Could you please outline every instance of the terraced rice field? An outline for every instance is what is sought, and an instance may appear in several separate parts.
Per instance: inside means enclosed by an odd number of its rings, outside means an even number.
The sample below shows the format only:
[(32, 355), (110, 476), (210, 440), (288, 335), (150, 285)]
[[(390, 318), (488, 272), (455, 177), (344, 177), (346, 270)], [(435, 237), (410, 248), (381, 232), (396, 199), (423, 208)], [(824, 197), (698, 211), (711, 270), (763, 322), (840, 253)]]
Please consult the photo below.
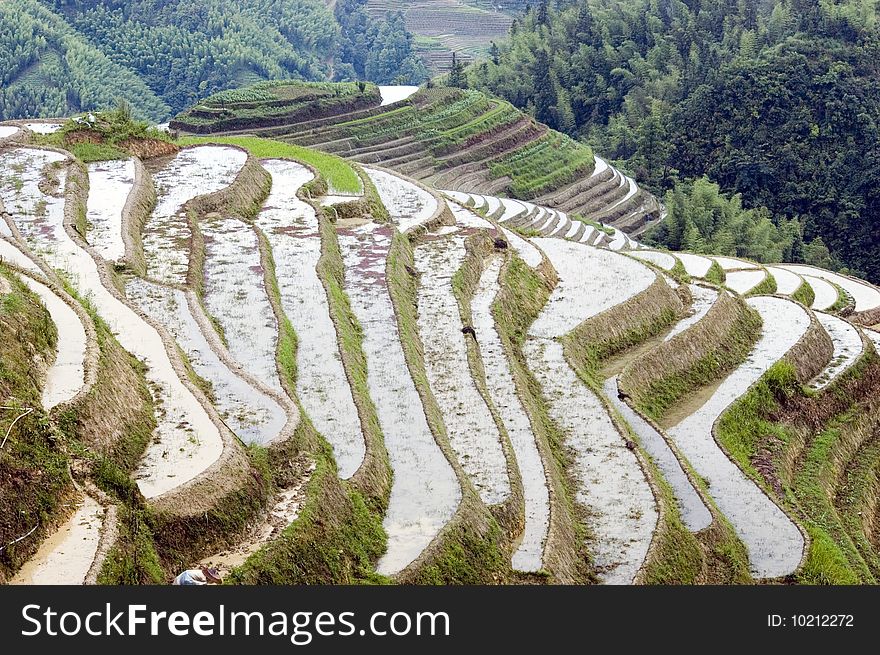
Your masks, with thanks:
[(282, 391), (276, 360), (278, 344), (278, 323), (272, 308), (266, 288), (257, 235), (252, 227), (239, 219), (225, 218), (203, 223), (201, 227), (205, 242), (204, 285), (204, 301), (207, 312), (216, 320), (231, 354), (253, 377), (277, 391)]
[(158, 171), (152, 174), (157, 197), (156, 205), (144, 228), (143, 246), (148, 278), (167, 284), (185, 285), (189, 264), (189, 243), (191, 239), (191, 231), (184, 205), (194, 198), (221, 190), (232, 182), (245, 163), (247, 155), (239, 149), (221, 146), (197, 146), (183, 150)]
[(486, 266), (481, 276), (479, 285), (472, 300), (473, 326), (478, 338), (480, 356), (485, 370), (486, 382), (491, 399), (497, 408), (512, 445), (523, 484), (525, 519), (525, 524), (521, 540), (512, 558), (512, 565), (517, 570), (529, 572), (539, 571), (543, 565), (543, 553), (550, 517), (550, 500), (547, 480), (541, 455), (538, 449), (529, 418), (517, 394), (514, 380), (492, 313), (492, 304), (500, 291), (499, 278), (502, 262), (501, 258), (493, 258)]
[(55, 359), (47, 371), (42, 400), (43, 406), (47, 410), (71, 400), (85, 385), (85, 363), (87, 343), (85, 329), (79, 316), (66, 302), (47, 286), (26, 276), (19, 277), (41, 300), (46, 307), (52, 320), (58, 328), (58, 336)]
[(565, 444), (574, 454), (573, 466), (577, 481), (576, 501), (588, 511), (588, 524), (592, 537), (589, 544), (600, 579), (607, 584), (630, 584), (643, 564), (658, 518), (653, 494), (635, 456), (613, 424), (603, 403), (577, 376), (565, 360), (562, 345), (557, 341), (546, 338), (530, 338), (523, 347), (529, 367), (542, 387), (549, 404), (551, 417), (565, 434)]
[(716, 289), (710, 287), (694, 284), (688, 285), (691, 293), (692, 303), (690, 315), (680, 321), (670, 330), (664, 339), (667, 341), (673, 338), (701, 320), (708, 312), (718, 299), (719, 293)]
[(726, 285), (733, 290), (740, 294), (746, 294), (763, 282), (767, 275), (766, 271), (761, 269), (757, 270), (739, 270), (726, 273)]
[(543, 260), (542, 252), (530, 242), (522, 238), (515, 233), (502, 227), (501, 231), (503, 235), (512, 248), (516, 250), (519, 256), (530, 266), (534, 268), (539, 266)]
[(500, 435), (490, 411), (475, 384), (469, 369), (466, 339), (470, 337), (464, 333), (458, 303), (453, 291), (452, 277), (464, 263), (465, 255), (464, 239), (461, 235), (428, 241), (415, 249), (415, 267), (421, 276), (418, 297), (418, 327), (424, 353), (425, 367), (430, 387), (445, 418), (448, 438), (463, 468), (467, 472), (484, 502), (489, 505), (501, 503), (510, 495), (510, 483)]
[(829, 314), (817, 312), (816, 317), (831, 338), (834, 348), (831, 362), (817, 377), (811, 384), (811, 387), (818, 390), (826, 387), (855, 363), (862, 354), (864, 349), (860, 331), (845, 320)]
[[(210, 383), (214, 404), (226, 424), (245, 442), (267, 444), (277, 440), (287, 421), (287, 415), (281, 401), (259, 388), (258, 383), (249, 381), (219, 356), (216, 350), (225, 350), (215, 337), (213, 346), (206, 336), (198, 320), (194, 317), (186, 292), (134, 278), (126, 286), (126, 294), (148, 317), (165, 328), (184, 352), (197, 375)], [(193, 298), (192, 305), (197, 305), (197, 301)], [(227, 352), (226, 360), (231, 359)]]
[[(568, 188), (528, 201), (505, 198), (502, 188), (444, 192), (445, 198), (386, 169), (367, 170), (392, 221), (376, 222), (367, 210), (346, 218), (322, 207), (360, 197), (335, 193), (312, 200), (314, 173), (305, 163), (274, 157), (259, 162), (273, 182), (268, 198), (236, 179), (247, 155), (231, 146), (198, 145), (167, 161), (147, 161), (160, 197), (142, 230), (143, 254), (137, 251), (136, 179), (136, 158), (90, 165), (88, 198), (79, 197), (70, 155), (18, 145), (0, 151), (0, 319), (18, 291), (39, 318), (56, 324), (58, 340), (44, 342), (31, 405), (41, 404), (46, 424), (72, 433), (78, 447), (62, 453), (83, 488), (67, 492), (10, 581), (83, 584), (121, 564), (132, 567), (130, 530), (140, 520), (142, 545), (156, 551), (160, 578), (183, 560), (220, 565), (232, 580), (271, 582), (564, 583), (718, 582), (729, 578), (718, 566), (745, 551), (753, 577), (771, 582), (839, 580), (820, 549), (826, 545), (875, 561), (874, 547), (856, 533), (817, 532), (827, 517), (860, 527), (870, 499), (855, 482), (873, 450), (841, 439), (816, 465), (835, 472), (828, 502), (817, 510), (801, 484), (823, 442), (874, 422), (869, 376), (876, 375), (868, 341), (880, 348), (880, 333), (868, 328), (880, 291), (858, 279), (799, 265), (758, 266), (735, 258), (647, 250), (616, 224), (648, 201), (632, 180), (600, 159)], [(146, 383), (144, 409), (157, 423), (141, 453), (128, 454), (94, 490), (100, 456), (77, 430), (116, 399), (112, 394), (93, 404), (85, 389), (106, 390), (106, 376), (122, 366)], [(760, 420), (738, 445), (726, 434), (735, 402), (797, 374)], [(636, 342), (605, 362), (584, 361), (589, 345), (572, 339), (616, 316)], [(445, 148), (474, 121), (507, 120), (504, 106), (475, 108), (476, 95), (435, 126)], [(681, 397), (657, 413), (611, 371), (630, 376), (642, 357), (653, 357), (644, 388)], [(839, 389), (854, 397), (850, 407), (798, 443), (786, 422), (792, 406), (813, 421), (844, 402)], [(236, 202), (253, 194), (253, 211), (223, 209), (225, 193), (204, 208), (192, 199), (225, 189), (235, 180)], [(684, 294), (678, 261), (698, 281), (687, 282), (692, 302), (686, 314), (669, 314)], [(581, 192), (604, 198), (586, 215), (576, 216), (567, 204)], [(187, 543), (214, 516), (224, 521), (221, 539)], [(788, 299), (805, 281), (817, 292), (813, 310)], [(770, 274), (779, 294), (745, 298)], [(415, 139), (388, 122), (404, 158)], [(402, 113), (418, 111), (421, 91), (398, 107)], [(45, 312), (16, 284), (16, 275), (41, 299)], [(304, 131), (320, 135), (336, 125), (320, 122)], [(144, 498), (128, 492), (123, 476), (129, 474)], [(347, 147), (370, 154), (371, 144), (350, 142)], [(759, 314), (763, 325), (747, 319), (746, 305)], [(85, 238), (72, 223), (86, 217)]]
[(14, 135), (19, 132), (19, 128), (14, 126), (6, 125), (0, 125), (0, 139), (5, 139), (10, 137)]
[(604, 250), (588, 247), (567, 241), (537, 237), (533, 242), (545, 252), (559, 275), (560, 279), (546, 306), (529, 330), (530, 336), (551, 339), (565, 335), (585, 320), (629, 299), (650, 286), (656, 278), (656, 274), (647, 267), (626, 257)]
[[(10, 167), (15, 174), (27, 175), (31, 181), (23, 180), (18, 192), (10, 190), (11, 197), (4, 191), (4, 203), (14, 222), (31, 247), (64, 273), (82, 297), (87, 297), (123, 347), (146, 364), (146, 376), (155, 398), (161, 401), (161, 409), (157, 409), (158, 429), (135, 475), (140, 490), (148, 498), (155, 497), (196, 477), (215, 462), (222, 452), (222, 442), (218, 430), (203, 407), (178, 376), (158, 332), (105, 287), (97, 264), (90, 255), (71, 239), (63, 227), (63, 201), (35, 190), (39, 168), (25, 162), (63, 161), (57, 153), (29, 152), (18, 150), (4, 160), (3, 174), (8, 176)], [(45, 211), (37, 211), (41, 199), (45, 202)], [(57, 177), (65, 178), (62, 170)]]
[(722, 269), (726, 271), (730, 271), (746, 269), (756, 269), (760, 267), (757, 264), (740, 259), (728, 257), (715, 256), (711, 258), (717, 262)]
[(383, 203), (388, 210), (392, 220), (401, 232), (405, 232), (423, 225), (437, 212), (438, 204), (433, 195), (418, 186), (386, 172), (372, 169), (365, 169), (376, 188)]
[(123, 210), (134, 185), (135, 164), (133, 159), (91, 163), (88, 168), (89, 174), (89, 189), (87, 221), (89, 228), (87, 238), (89, 242), (105, 260), (114, 261), (122, 259), (126, 255), (122, 224)]
[(630, 253), (636, 258), (653, 263), (663, 269), (669, 271), (675, 266), (677, 260), (672, 254), (662, 252), (647, 250), (637, 250)]
[(855, 301), (855, 312), (869, 311), (880, 307), (880, 290), (872, 285), (843, 275), (810, 266), (798, 265), (783, 265), (787, 270), (804, 275), (808, 275), (821, 278), (844, 289)]
[(105, 509), (89, 496), (82, 496), (70, 518), (50, 537), (42, 543), (37, 553), (26, 563), (12, 580), (10, 584), (25, 585), (83, 585), (98, 550), (105, 513)]
[(709, 258), (689, 253), (676, 253), (676, 255), (683, 265), (687, 273), (694, 277), (702, 278), (706, 276), (713, 262)]
[(385, 106), (400, 102), (408, 98), (418, 91), (419, 87), (415, 86), (381, 86), (380, 84), (379, 89), (382, 99), (381, 106)]
[(0, 238), (0, 261), (13, 264), (27, 271), (42, 275), (41, 269), (37, 266), (35, 262), (22, 252), (19, 248), (8, 241)]
[(57, 132), (64, 126), (60, 123), (48, 122), (31, 122), (23, 124), (27, 129), (37, 134), (46, 135)]
[(643, 446), (662, 472), (664, 477), (672, 488), (684, 525), (692, 532), (697, 532), (706, 528), (712, 523), (713, 517), (705, 503), (684, 471), (678, 459), (657, 429), (619, 398), (619, 392), (616, 376), (606, 380), (604, 387), (605, 396), (615, 407), (634, 431)]
[(804, 282), (803, 278), (795, 273), (779, 267), (767, 267), (767, 271), (775, 279), (777, 286), (777, 293), (783, 295), (790, 296), (798, 290)]
[(873, 329), (867, 329), (865, 332), (869, 339), (874, 345), (876, 353), (880, 356), (880, 331)]
[(297, 336), (297, 393), (304, 409), (318, 430), (332, 444), (341, 477), (347, 479), (357, 470), (364, 458), (365, 448), (359, 417), (342, 362), (325, 291), (316, 271), (322, 247), (317, 218), (313, 207), (299, 200), (296, 194), (301, 186), (313, 178), (312, 173), (302, 165), (284, 160), (268, 160), (263, 164), (272, 176), (272, 192), (255, 222), (268, 241), (272, 252), (281, 305)]
[(753, 574), (757, 577), (768, 578), (783, 576), (795, 570), (802, 559), (804, 542), (802, 534), (788, 516), (731, 462), (717, 444), (713, 436), (713, 426), (726, 408), (749, 389), (769, 368), (792, 348), (806, 331), (810, 323), (809, 315), (793, 302), (771, 297), (757, 297), (749, 300), (748, 304), (761, 314), (764, 324), (761, 337), (745, 362), (723, 381), (711, 397), (695, 412), (667, 431), (669, 435), (694, 468), (707, 482), (710, 494), (719, 508), (730, 521), (748, 551)]
[[(340, 115), (324, 105), (304, 114), (278, 118), (276, 105), (249, 107), (248, 111), (256, 114), (260, 107), (266, 114), (265, 124), (253, 118), (247, 131), (301, 146), (309, 146), (368, 165), (377, 164), (440, 189), (476, 194), (479, 206), (492, 214), (504, 196), (528, 200), (563, 214), (562, 225), (554, 225), (559, 230), (571, 227), (564, 215), (581, 215), (590, 220), (603, 221), (637, 236), (659, 218), (661, 209), (659, 201), (639, 187), (635, 180), (612, 167), (583, 144), (543, 126), (510, 105), (474, 91), (439, 87), (419, 89), (402, 103), (393, 101), (409, 93), (412, 89), (379, 89), (382, 101), (378, 107), (367, 102), (371, 90), (364, 91), (361, 108)], [(236, 131), (219, 119), (205, 128), (220, 134), (237, 135)], [(614, 250), (632, 246), (622, 235), (612, 239)], [(219, 139), (253, 139), (245, 136), (224, 136)], [(435, 46), (441, 36), (428, 37)], [(261, 153), (257, 157), (288, 155)], [(409, 5), (404, 9), (409, 13), (418, 10)], [(335, 184), (331, 176), (326, 174), (332, 188)], [(507, 215), (505, 206), (504, 221), (516, 214)], [(297, 83), (291, 83), (291, 90), (298, 89)], [(211, 123), (210, 119), (200, 118), (201, 122)], [(449, 29), (445, 22), (439, 29)], [(182, 142), (194, 143), (189, 137)]]
[(810, 285), (814, 292), (815, 298), (810, 308), (817, 310), (828, 310), (838, 302), (838, 291), (832, 284), (822, 278), (809, 275), (802, 275), (805, 282)]
[[(59, 246), (67, 238), (63, 228), (64, 214), (63, 190), (66, 179), (66, 171), (57, 168), (65, 160), (65, 156), (57, 152), (30, 148), (16, 148), (7, 154), (2, 179), (2, 188), (0, 196), (7, 210), (13, 214), (13, 219), (22, 237), (32, 251), (45, 259), (55, 268), (61, 265)], [(46, 193), (40, 188), (45, 176), (51, 176), (54, 181), (51, 185), (53, 193)]]
[(363, 346), (368, 365), (368, 387), (377, 411), (394, 477), (389, 504), (383, 524), (388, 536), (387, 550), (376, 567), (380, 573), (391, 574), (398, 572), (414, 561), (452, 517), (461, 499), (460, 485), (451, 466), (440, 449), (427, 423), (420, 397), (409, 373), (399, 338), (394, 311), (386, 284), (385, 263), (391, 243), (391, 231), (374, 223), (358, 228), (340, 230), (339, 242), (346, 268), (345, 286), (355, 314), (363, 329)]
[(535, 239), (549, 257), (560, 278), (547, 304), (529, 330), (529, 337), (523, 348), (530, 368), (544, 390), (551, 417), (563, 430), (566, 446), (573, 451), (578, 485), (576, 499), (589, 511), (594, 553), (600, 578), (610, 584), (630, 584), (643, 563), (658, 517), (652, 492), (633, 452), (629, 450), (601, 401), (574, 372), (565, 359), (562, 345), (556, 339), (565, 335), (586, 320), (646, 289), (655, 280), (654, 272), (637, 262), (609, 252), (554, 239)]

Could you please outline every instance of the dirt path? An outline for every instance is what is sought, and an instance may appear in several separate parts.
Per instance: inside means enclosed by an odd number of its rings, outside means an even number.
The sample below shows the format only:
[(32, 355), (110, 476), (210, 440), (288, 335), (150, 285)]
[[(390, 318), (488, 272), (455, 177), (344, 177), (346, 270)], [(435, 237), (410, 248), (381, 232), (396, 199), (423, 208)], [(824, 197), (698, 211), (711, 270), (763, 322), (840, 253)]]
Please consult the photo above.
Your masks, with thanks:
[(297, 519), (305, 494), (305, 490), (315, 466), (312, 464), (298, 482), (292, 487), (282, 490), (277, 494), (262, 521), (251, 530), (248, 535), (234, 547), (206, 557), (200, 563), (201, 565), (217, 567), (223, 577), (234, 568), (241, 565), (264, 545), (278, 537), (280, 533)]
[(84, 495), (77, 502), (78, 508), (68, 520), (57, 531), (42, 542), (36, 554), (25, 563), (12, 580), (10, 584), (23, 585), (35, 584), (72, 585), (82, 585), (96, 556), (100, 542), (102, 526), (104, 521), (105, 509), (91, 497)]

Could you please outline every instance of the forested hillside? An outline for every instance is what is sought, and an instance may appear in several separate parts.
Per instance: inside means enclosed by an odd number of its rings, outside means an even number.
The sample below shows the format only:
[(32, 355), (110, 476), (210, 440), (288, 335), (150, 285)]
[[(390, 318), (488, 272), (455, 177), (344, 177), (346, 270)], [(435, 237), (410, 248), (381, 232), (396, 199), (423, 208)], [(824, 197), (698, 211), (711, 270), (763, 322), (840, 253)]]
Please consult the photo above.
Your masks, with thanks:
[[(876, 221), (880, 196), (877, 151), (880, 93), (877, 80), (878, 40), (875, 3), (868, 0), (701, 0), (591, 0), (577, 2), (537, 3), (511, 26), (511, 40), (493, 51), (492, 59), (469, 68), (469, 84), (502, 96), (557, 129), (587, 139), (599, 152), (624, 163), (639, 180), (658, 192), (674, 189), (680, 181), (707, 175), (725, 191), (741, 193), (745, 209), (756, 208), (779, 227), (773, 240), (787, 240), (797, 249), (802, 238), (814, 253), (829, 247), (838, 264), (880, 280), (880, 242)], [(699, 230), (699, 221), (685, 226), (692, 239), (670, 245), (697, 249), (713, 242), (713, 230)], [(769, 259), (778, 249), (764, 253), (736, 252)], [(689, 186), (678, 190), (678, 200), (692, 193)], [(783, 222), (798, 218), (799, 226)]]
[(215, 92), (267, 79), (340, 80), (366, 78), (379, 83), (419, 83), (427, 72), (411, 51), (411, 38), (399, 16), (389, 15), (387, 21), (371, 19), (364, 10), (365, 0), (341, 0), (333, 11), (321, 0), (209, 0), (197, 2), (193, 0), (11, 0), (0, 5), (0, 118), (31, 116), (55, 116), (113, 105), (118, 97), (127, 99), (141, 117), (160, 120)]

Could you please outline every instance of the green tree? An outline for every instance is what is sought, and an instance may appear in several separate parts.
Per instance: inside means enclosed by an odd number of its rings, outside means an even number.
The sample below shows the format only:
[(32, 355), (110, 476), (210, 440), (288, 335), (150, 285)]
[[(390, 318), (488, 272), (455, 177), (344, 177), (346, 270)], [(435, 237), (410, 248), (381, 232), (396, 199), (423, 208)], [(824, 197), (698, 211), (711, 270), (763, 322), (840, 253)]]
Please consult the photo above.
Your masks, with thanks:
[(464, 66), (458, 58), (455, 52), (452, 53), (450, 70), (448, 75), (447, 86), (457, 88), (467, 88), (468, 85), (466, 76), (464, 70)]

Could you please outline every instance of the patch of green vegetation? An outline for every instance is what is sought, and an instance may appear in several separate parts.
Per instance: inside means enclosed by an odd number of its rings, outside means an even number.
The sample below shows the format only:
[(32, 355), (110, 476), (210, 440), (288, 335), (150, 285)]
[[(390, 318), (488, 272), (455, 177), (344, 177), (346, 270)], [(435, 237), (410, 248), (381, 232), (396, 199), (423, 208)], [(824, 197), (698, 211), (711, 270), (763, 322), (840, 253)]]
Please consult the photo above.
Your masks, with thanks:
[[(655, 534), (653, 543), (654, 551), (646, 563), (644, 573), (644, 583), (657, 585), (666, 584), (696, 584), (700, 582), (700, 576), (702, 572), (703, 556), (699, 539), (687, 529), (683, 523), (673, 491), (652, 459), (642, 450), (643, 459), (649, 463), (650, 474), (655, 483), (660, 495), (663, 527)], [(630, 432), (630, 438), (639, 444), (638, 436)]]
[(492, 178), (511, 177), (510, 191), (516, 198), (534, 198), (544, 193), (569, 183), (593, 170), (595, 162), (592, 150), (584, 144), (558, 133), (550, 133), (513, 152), (489, 163)]
[[(35, 355), (48, 363), (54, 360), (57, 337), (56, 327), (40, 300), (8, 269), (0, 263), (0, 282), (11, 288), (10, 292), (3, 294), (0, 306), (0, 401), (0, 442), (4, 442), (0, 448), (0, 518), (0, 545), (7, 546), (0, 554), (0, 571), (8, 575), (13, 574), (34, 550), (63, 511), (62, 504), (72, 489), (64, 438), (55, 431), (42, 407), (42, 381), (40, 369), (34, 365)], [(19, 543), (11, 543), (25, 535), (30, 535)]]
[(68, 119), (59, 131), (51, 134), (37, 136), (37, 143), (63, 148), (71, 152), (84, 163), (109, 160), (124, 159), (128, 157), (125, 151), (125, 144), (131, 140), (149, 139), (169, 142), (170, 138), (166, 132), (154, 128), (148, 122), (136, 120), (133, 116), (132, 109), (127, 103), (122, 102), (113, 110), (93, 113)]
[(800, 303), (809, 309), (815, 300), (815, 292), (810, 284), (803, 280), (799, 287), (791, 297), (794, 300)]
[(339, 157), (303, 147), (258, 137), (230, 136), (218, 137), (187, 137), (180, 139), (177, 143), (182, 146), (209, 143), (232, 145), (243, 148), (258, 158), (285, 158), (299, 161), (314, 167), (327, 181), (332, 190), (341, 193), (352, 193), (359, 194), (363, 192), (361, 180), (350, 164)]
[(844, 308), (853, 306), (854, 302), (850, 295), (840, 286), (835, 283), (828, 281), (837, 290), (837, 299), (833, 305), (825, 311), (832, 313), (838, 312), (844, 309)]
[(734, 403), (717, 423), (717, 438), (737, 464), (770, 495), (801, 517), (810, 536), (810, 545), (803, 568), (796, 574), (797, 582), (812, 584), (853, 584), (861, 582), (874, 582), (873, 576), (842, 524), (829, 493), (836, 484), (832, 454), (846, 425), (856, 416), (851, 409), (837, 416), (813, 438), (798, 469), (790, 483), (785, 483), (782, 498), (777, 494), (764, 476), (759, 473), (753, 463), (759, 448), (771, 447), (775, 443), (784, 445), (795, 438), (790, 426), (773, 421), (771, 417), (787, 399), (802, 393), (794, 366), (784, 360), (775, 364), (749, 392)]
[(719, 286), (725, 285), (726, 277), (725, 272), (718, 262), (712, 259), (712, 263), (704, 278), (708, 281)]
[(775, 294), (777, 290), (777, 284), (774, 276), (767, 272), (763, 280), (746, 294), (748, 296), (771, 295)]
[(144, 509), (124, 505), (120, 505), (117, 514), (118, 537), (105, 559), (96, 582), (102, 585), (126, 585), (159, 584), (166, 582), (166, 576), (154, 544), (147, 513)]
[(716, 344), (702, 357), (685, 371), (666, 376), (653, 383), (643, 392), (638, 394), (638, 409), (647, 416), (656, 421), (660, 421), (671, 407), (691, 393), (703, 386), (712, 383), (744, 361), (760, 335), (761, 317), (749, 308), (744, 308), (727, 334), (723, 343)]
[(596, 230), (609, 236), (613, 236), (615, 232), (613, 228), (604, 225), (596, 221), (584, 218), (581, 214), (575, 214), (570, 216), (571, 220), (576, 220), (584, 223), (587, 225), (592, 227)]

